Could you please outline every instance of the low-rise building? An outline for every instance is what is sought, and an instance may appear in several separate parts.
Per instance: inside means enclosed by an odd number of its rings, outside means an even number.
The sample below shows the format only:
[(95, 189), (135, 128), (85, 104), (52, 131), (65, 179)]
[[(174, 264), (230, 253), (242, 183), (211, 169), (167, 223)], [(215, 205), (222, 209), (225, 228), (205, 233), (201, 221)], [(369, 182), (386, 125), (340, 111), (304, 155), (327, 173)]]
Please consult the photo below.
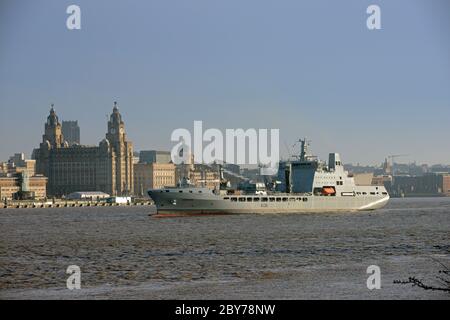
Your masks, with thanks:
[(5, 174), (2, 176), (0, 176), (0, 197), (1, 201), (10, 200), (16, 198), (18, 193), (22, 192), (26, 192), (30, 194), (32, 198), (38, 200), (47, 198), (46, 188), (47, 182), (47, 178), (41, 175), (37, 175), (30, 177), (27, 176), (26, 173), (18, 173), (16, 174)]
[(69, 194), (66, 198), (66, 199), (71, 200), (81, 200), (98, 201), (104, 199), (106, 199), (110, 197), (110, 195), (106, 193), (98, 191), (82, 191), (78, 192), (74, 192)]
[(372, 185), (373, 180), (374, 178), (374, 174), (372, 173), (356, 173), (358, 174), (354, 174), (354, 177), (355, 185), (362, 186)]
[(175, 186), (175, 165), (172, 163), (139, 163), (134, 165), (134, 188), (136, 196), (147, 196), (147, 189), (157, 189), (170, 186)]
[(428, 173), (422, 176), (395, 176), (393, 180), (393, 184), (392, 188), (391, 193), (394, 196), (450, 196), (450, 173)]
[(177, 165), (176, 172), (176, 176), (175, 176), (177, 183), (183, 180), (183, 178), (189, 179), (189, 182), (193, 185), (197, 187), (205, 187), (211, 189), (215, 189), (219, 188), (220, 182), (220, 177), (219, 168), (215, 165), (193, 164), (193, 161), (191, 159), (190, 163)]
[(171, 155), (170, 151), (145, 150), (139, 152), (139, 163), (170, 163), (171, 161)]

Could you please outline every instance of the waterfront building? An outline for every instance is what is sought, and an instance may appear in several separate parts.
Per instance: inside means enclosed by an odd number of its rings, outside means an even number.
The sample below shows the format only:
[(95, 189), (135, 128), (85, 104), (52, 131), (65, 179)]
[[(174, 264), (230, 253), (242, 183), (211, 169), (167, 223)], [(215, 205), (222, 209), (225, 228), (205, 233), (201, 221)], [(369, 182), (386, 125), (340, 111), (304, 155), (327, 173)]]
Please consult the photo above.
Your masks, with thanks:
[(19, 198), (21, 193), (27, 193), (30, 198), (39, 200), (41, 199), (45, 199), (47, 196), (46, 190), (47, 178), (41, 175), (37, 175), (29, 177), (25, 171), (20, 173), (12, 174), (2, 174), (0, 177), (0, 200), (3, 201), (7, 200), (11, 200)]
[(413, 196), (450, 196), (450, 173), (428, 173), (422, 176), (395, 176), (393, 180), (392, 190), (390, 191), (393, 196), (406, 196), (404, 197)]
[(113, 195), (127, 195), (133, 193), (133, 147), (131, 142), (126, 140), (125, 126), (116, 103), (114, 103), (113, 111), (108, 122), (106, 138), (101, 141), (98, 146), (70, 145), (64, 138), (61, 124), (52, 105), (49, 115), (45, 124), (45, 130), (40, 147), (33, 151), (33, 157), (36, 161), (36, 172), (48, 177), (48, 186), (47, 193), (52, 196), (61, 196), (80, 191), (101, 191)]
[(75, 144), (80, 144), (80, 128), (78, 124), (78, 121), (62, 121), (62, 133), (64, 137), (65, 141), (67, 141), (70, 147), (71, 146)]
[(139, 163), (170, 163), (171, 161), (171, 155), (170, 151), (145, 150), (139, 152)]
[(110, 195), (100, 191), (82, 191), (80, 192), (74, 192), (70, 194), (66, 197), (66, 199), (71, 200), (80, 200), (93, 201), (97, 201), (106, 199), (110, 197)]
[(175, 176), (177, 183), (181, 182), (184, 178), (188, 179), (191, 184), (196, 187), (205, 187), (211, 189), (217, 189), (220, 184), (220, 175), (218, 166), (214, 165), (194, 164), (192, 159), (190, 163), (182, 164), (176, 166), (176, 176)]
[(147, 190), (152, 189), (157, 189), (165, 187), (175, 186), (176, 182), (175, 177), (175, 165), (172, 163), (139, 163), (134, 165), (134, 187), (135, 195), (140, 196), (147, 196)]

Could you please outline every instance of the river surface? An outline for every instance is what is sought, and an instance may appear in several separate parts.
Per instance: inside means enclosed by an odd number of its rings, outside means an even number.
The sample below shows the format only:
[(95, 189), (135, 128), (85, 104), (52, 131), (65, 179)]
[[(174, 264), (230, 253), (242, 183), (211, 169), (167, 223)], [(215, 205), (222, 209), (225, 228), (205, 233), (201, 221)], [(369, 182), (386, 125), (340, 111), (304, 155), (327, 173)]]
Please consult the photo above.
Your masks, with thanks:
[[(393, 280), (405, 280), (412, 275), (429, 284), (438, 284), (436, 278), (443, 262), (450, 267), (450, 198), (411, 198), (407, 199), (392, 199), (385, 209), (371, 212), (282, 215), (278, 214), (157, 218), (149, 216), (153, 207), (104, 207), (25, 209), (0, 209), (0, 299), (288, 299), (449, 299), (450, 295), (442, 292), (425, 290), (409, 285), (394, 284)], [(81, 289), (70, 291), (66, 287), (68, 265), (78, 265), (81, 270)], [(368, 276), (367, 267), (371, 265), (378, 265), (381, 271), (381, 289), (368, 290), (366, 283)]]

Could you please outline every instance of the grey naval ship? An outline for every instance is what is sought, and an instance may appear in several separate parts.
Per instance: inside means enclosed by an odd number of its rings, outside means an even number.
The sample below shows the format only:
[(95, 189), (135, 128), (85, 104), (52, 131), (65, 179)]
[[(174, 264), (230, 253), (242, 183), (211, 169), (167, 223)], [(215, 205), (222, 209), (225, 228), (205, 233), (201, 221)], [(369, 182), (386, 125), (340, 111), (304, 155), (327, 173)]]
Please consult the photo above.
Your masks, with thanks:
[(390, 197), (384, 186), (364, 186), (356, 185), (353, 176), (345, 170), (338, 153), (330, 153), (328, 163), (322, 162), (316, 157), (308, 154), (308, 144), (306, 140), (301, 140), (301, 153), (296, 158), (286, 162), (280, 162), (277, 179), (270, 188), (264, 183), (245, 183), (243, 187), (231, 190), (229, 183), (223, 177), (223, 170), (220, 168), (220, 187), (215, 189), (196, 187), (190, 183), (189, 179), (183, 178), (176, 187), (168, 187), (148, 190), (148, 194), (153, 200), (157, 209), (157, 214), (183, 215), (220, 214), (267, 213), (305, 213), (374, 210), (384, 207), (387, 203)]

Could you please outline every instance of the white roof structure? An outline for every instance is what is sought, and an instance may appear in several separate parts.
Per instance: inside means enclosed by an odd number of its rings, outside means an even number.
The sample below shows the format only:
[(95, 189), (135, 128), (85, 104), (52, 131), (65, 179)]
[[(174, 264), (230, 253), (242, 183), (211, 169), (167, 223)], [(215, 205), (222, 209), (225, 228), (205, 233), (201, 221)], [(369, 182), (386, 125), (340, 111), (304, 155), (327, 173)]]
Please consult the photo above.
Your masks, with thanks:
[(67, 198), (68, 199), (74, 199), (93, 198), (106, 198), (110, 197), (110, 195), (103, 192), (97, 191), (81, 191), (77, 192), (74, 192), (68, 195)]

